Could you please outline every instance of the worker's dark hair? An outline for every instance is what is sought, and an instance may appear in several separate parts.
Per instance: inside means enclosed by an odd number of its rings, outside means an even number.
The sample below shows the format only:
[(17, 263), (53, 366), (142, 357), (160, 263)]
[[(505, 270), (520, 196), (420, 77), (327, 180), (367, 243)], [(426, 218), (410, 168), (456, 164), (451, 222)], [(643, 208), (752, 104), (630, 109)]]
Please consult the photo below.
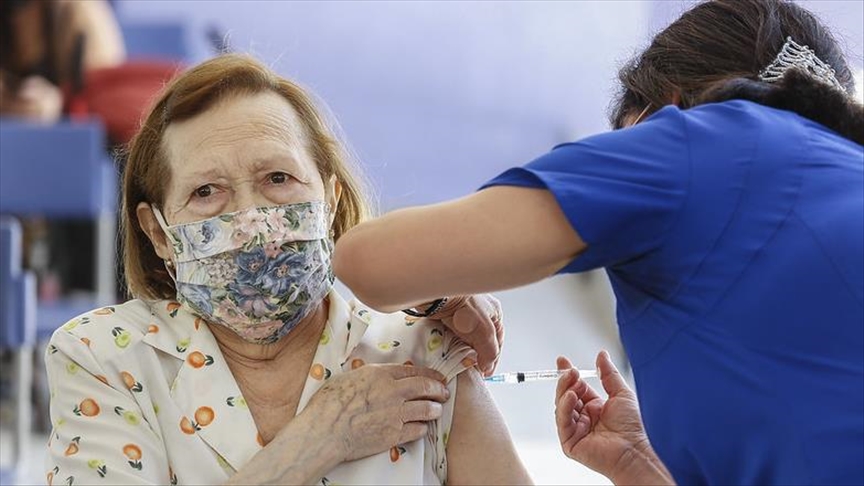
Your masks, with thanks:
[[(620, 128), (649, 105), (649, 113), (671, 103), (677, 93), (679, 107), (687, 108), (706, 103), (742, 99), (793, 112), (817, 122), (860, 144), (864, 144), (864, 108), (854, 100), (854, 79), (841, 48), (826, 26), (807, 10), (791, 2), (783, 0), (712, 0), (695, 6), (654, 37), (649, 47), (619, 70), (621, 89), (611, 108), (610, 121), (614, 128)], [(812, 49), (819, 58), (834, 69), (836, 78), (845, 89), (845, 93), (795, 69), (790, 70), (779, 80), (770, 84), (759, 81), (759, 73), (775, 59), (788, 37)]]

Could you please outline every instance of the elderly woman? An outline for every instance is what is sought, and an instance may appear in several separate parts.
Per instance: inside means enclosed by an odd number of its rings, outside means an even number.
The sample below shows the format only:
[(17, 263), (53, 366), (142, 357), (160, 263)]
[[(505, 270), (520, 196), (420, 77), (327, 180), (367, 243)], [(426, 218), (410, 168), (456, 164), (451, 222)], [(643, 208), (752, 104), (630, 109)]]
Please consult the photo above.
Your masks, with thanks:
[[(212, 59), (179, 76), (163, 93), (131, 145), (124, 181), (125, 264), (129, 290), (137, 299), (80, 316), (54, 333), (46, 358), (51, 392), (52, 431), (48, 483), (223, 484), (303, 483), (337, 484), (528, 483), (530, 479), (514, 451), (508, 432), (476, 369), (476, 353), (437, 321), (396, 314), (380, 315), (356, 303), (347, 303), (332, 288), (330, 253), (335, 239), (361, 220), (366, 211), (362, 193), (335, 139), (303, 90), (247, 57), (230, 55)], [(498, 305), (491, 297), (476, 297), (443, 306), (435, 318), (488, 319)]]

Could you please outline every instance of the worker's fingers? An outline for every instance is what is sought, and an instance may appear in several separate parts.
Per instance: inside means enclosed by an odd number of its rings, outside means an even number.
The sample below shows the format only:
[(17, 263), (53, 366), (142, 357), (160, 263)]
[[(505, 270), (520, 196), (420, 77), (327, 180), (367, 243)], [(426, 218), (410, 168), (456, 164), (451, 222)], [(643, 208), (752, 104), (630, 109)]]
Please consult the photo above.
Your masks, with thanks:
[(559, 433), (567, 430), (575, 424), (576, 418), (574, 411), (578, 399), (575, 393), (571, 391), (567, 391), (557, 400), (555, 412), (556, 416), (556, 425), (559, 431)]
[(557, 367), (559, 371), (567, 371), (559, 377), (556, 389), (556, 401), (559, 401), (564, 393), (572, 387), (578, 380), (577, 374), (573, 370), (572, 364), (570, 362), (566, 357), (560, 356), (557, 359)]
[(601, 379), (602, 384), (605, 390), (610, 397), (614, 396), (623, 392), (629, 392), (630, 389), (612, 361), (607, 351), (603, 350), (598, 354), (596, 362), (597, 369)]

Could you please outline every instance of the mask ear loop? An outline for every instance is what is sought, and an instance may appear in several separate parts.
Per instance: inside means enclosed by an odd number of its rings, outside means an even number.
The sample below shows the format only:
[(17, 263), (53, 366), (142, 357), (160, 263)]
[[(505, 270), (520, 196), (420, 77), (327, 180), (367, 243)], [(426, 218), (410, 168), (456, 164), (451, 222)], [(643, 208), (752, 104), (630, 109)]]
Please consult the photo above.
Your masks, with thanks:
[[(152, 211), (159, 224), (169, 241), (171, 241), (173, 246), (174, 239), (168, 229), (168, 225), (159, 209), (155, 205), (151, 205)], [(175, 265), (171, 259), (163, 259), (163, 263), (168, 274), (174, 282), (176, 289), (177, 283)]]

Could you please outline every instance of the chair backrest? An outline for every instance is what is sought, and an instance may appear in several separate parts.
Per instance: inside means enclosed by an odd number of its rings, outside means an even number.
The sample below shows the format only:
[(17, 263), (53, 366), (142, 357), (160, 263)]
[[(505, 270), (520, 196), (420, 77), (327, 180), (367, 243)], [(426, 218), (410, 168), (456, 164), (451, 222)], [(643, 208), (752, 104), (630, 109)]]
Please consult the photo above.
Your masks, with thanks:
[(120, 24), (124, 39), (127, 55), (130, 60), (145, 59), (153, 59), (190, 62), (192, 58), (192, 51), (189, 41), (189, 30), (186, 24), (182, 22), (145, 22), (120, 20)]
[(104, 129), (99, 122), (62, 122), (49, 126), (36, 125), (3, 119), (0, 123), (0, 214), (29, 215), (40, 215), (50, 217), (75, 217), (90, 218), (115, 211), (117, 203), (117, 170), (106, 154)]
[(36, 327), (35, 321), (36, 287), (35, 276), (27, 272), (22, 271), (21, 264), (22, 253), (21, 246), (22, 231), (18, 221), (9, 217), (0, 217), (0, 348), (7, 349), (13, 349), (35, 343)]

